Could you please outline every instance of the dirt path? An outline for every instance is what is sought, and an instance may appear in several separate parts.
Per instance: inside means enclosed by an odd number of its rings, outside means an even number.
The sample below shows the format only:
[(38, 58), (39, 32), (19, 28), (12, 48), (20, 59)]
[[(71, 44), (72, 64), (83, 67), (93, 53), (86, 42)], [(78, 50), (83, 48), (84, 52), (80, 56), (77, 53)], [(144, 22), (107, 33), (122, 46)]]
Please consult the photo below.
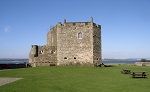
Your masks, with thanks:
[(14, 78), (4, 77), (0, 77), (0, 86), (13, 82), (19, 80), (23, 78)]

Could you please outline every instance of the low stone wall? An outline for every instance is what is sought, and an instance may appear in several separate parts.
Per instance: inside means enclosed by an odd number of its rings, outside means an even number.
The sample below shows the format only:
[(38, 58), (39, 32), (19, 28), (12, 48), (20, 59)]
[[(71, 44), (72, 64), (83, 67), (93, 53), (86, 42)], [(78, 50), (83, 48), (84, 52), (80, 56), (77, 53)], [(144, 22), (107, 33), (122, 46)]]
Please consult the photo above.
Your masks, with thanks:
[(136, 62), (135, 65), (140, 66), (150, 66), (150, 62)]

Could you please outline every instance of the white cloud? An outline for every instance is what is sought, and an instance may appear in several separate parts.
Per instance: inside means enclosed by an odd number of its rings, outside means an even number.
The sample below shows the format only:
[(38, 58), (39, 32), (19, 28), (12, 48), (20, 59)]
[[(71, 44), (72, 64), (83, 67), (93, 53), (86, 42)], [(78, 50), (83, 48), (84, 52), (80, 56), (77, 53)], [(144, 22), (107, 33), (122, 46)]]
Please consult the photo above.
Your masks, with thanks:
[(11, 31), (11, 27), (9, 26), (5, 26), (4, 28), (4, 32), (10, 32)]

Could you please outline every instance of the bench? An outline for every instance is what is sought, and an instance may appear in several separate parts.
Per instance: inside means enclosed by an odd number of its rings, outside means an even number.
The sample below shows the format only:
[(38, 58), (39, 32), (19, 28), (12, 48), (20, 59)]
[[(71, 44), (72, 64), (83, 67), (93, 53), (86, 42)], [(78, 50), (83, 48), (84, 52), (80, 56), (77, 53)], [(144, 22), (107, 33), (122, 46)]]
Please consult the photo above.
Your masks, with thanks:
[(122, 69), (121, 73), (124, 74), (130, 74), (131, 72), (131, 70), (126, 69)]
[(146, 72), (133, 72), (131, 73), (132, 77), (133, 78), (146, 78), (147, 76)]

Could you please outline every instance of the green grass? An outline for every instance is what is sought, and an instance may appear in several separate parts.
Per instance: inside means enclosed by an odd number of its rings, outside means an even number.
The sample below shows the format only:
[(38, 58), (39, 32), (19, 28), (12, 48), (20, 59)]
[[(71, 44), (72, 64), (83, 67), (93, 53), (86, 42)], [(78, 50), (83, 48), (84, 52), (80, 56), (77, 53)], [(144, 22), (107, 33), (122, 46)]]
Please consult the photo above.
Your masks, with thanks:
[(0, 77), (16, 77), (23, 78), (23, 79), (12, 83), (1, 86), (0, 87), (0, 92), (150, 92), (150, 78), (144, 78), (146, 79), (140, 78), (134, 79), (130, 77), (132, 76), (121, 74), (120, 72), (123, 68), (127, 68), (132, 70), (133, 71), (145, 71), (150, 74), (150, 67), (141, 67), (124, 65), (120, 65), (120, 66), (111, 67), (105, 68), (106, 67), (101, 68), (91, 67), (39, 67), (35, 68), (17, 69), (0, 71)]

